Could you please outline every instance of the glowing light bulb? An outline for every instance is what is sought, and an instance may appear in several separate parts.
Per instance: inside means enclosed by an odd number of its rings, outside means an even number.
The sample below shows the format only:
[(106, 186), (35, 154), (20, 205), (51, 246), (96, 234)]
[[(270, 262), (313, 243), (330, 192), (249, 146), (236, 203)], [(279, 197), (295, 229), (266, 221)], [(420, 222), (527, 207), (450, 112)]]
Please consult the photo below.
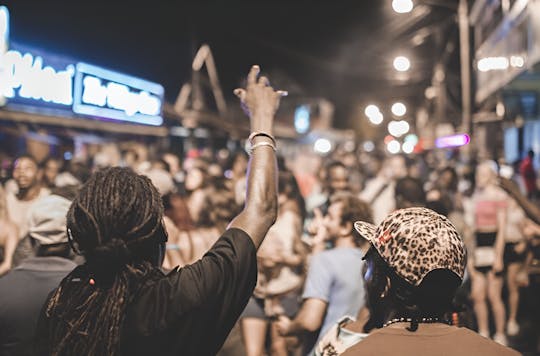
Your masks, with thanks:
[(392, 3), (392, 7), (395, 12), (400, 13), (406, 13), (411, 12), (414, 6), (412, 1), (410, 0), (393, 0)]
[(404, 72), (409, 70), (411, 65), (409, 60), (407, 57), (403, 56), (398, 56), (394, 59), (393, 64), (394, 68), (398, 71), (400, 72)]
[(404, 115), (406, 115), (405, 114), (407, 110), (406, 106), (402, 103), (401, 102), (397, 102), (392, 105), (391, 110), (393, 114), (400, 117)]

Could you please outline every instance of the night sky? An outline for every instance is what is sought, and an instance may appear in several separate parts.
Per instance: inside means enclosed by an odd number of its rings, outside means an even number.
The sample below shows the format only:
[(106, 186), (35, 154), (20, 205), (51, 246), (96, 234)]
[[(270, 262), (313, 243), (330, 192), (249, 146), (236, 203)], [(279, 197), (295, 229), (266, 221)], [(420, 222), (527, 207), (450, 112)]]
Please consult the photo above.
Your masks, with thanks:
[[(11, 38), (19, 42), (163, 84), (169, 101), (174, 101), (182, 84), (191, 79), (191, 60), (201, 43), (208, 43), (212, 50), (226, 99), (232, 99), (232, 90), (240, 84), (251, 64), (260, 64), (276, 86), (290, 91), (291, 95), (299, 97), (325, 97), (336, 104), (337, 127), (347, 127), (358, 108), (373, 100), (384, 103), (399, 99), (417, 106), (423, 99), (423, 93), (431, 80), (434, 60), (439, 58), (447, 41), (458, 35), (454, 18), (458, 1), (414, 1), (422, 7), (409, 14), (398, 15), (391, 10), (391, 0), (321, 1), (148, 1), (142, 3), (122, 1), (38, 1), (17, 0), (3, 2), (11, 11)], [(408, 80), (397, 79), (391, 65), (393, 57), (402, 53), (409, 55), (413, 64)], [(418, 33), (427, 35), (419, 42)]]

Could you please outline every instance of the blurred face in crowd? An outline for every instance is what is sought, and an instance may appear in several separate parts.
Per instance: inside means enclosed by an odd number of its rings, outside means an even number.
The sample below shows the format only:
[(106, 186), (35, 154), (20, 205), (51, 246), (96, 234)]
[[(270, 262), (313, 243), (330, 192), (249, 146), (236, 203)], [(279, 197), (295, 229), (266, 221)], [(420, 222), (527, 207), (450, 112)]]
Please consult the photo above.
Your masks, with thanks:
[(238, 154), (235, 158), (232, 168), (232, 170), (235, 176), (240, 176), (246, 174), (248, 159), (243, 155)]
[(218, 177), (218, 178), (223, 176), (223, 171), (220, 165), (216, 163), (212, 163), (214, 164), (210, 164), (208, 168), (208, 172), (209, 176), (214, 177)]
[(343, 225), (342, 222), (343, 202), (335, 202), (330, 205), (327, 213), (324, 218), (324, 222), (323, 223), (328, 233), (328, 235), (331, 240), (334, 240), (340, 237), (349, 235), (351, 229), (347, 224)]
[(477, 167), (476, 176), (476, 186), (481, 189), (485, 188), (494, 182), (495, 177), (495, 173), (489, 164), (482, 164)]
[(389, 161), (388, 160), (389, 178), (391, 178), (398, 179), (403, 177), (407, 174), (407, 170), (404, 158), (400, 156), (393, 156), (395, 157), (391, 157)]
[(364, 168), (364, 173), (366, 177), (370, 178), (375, 177), (380, 170), (382, 165), (382, 161), (376, 158), (371, 158), (367, 160), (367, 161)]
[(136, 166), (138, 158), (136, 153), (133, 151), (128, 151), (124, 154), (123, 161), (124, 159), (124, 164), (128, 167), (134, 168)]
[(162, 159), (168, 164), (170, 169), (170, 173), (173, 175), (177, 174), (180, 170), (180, 161), (178, 157), (173, 154), (168, 153), (163, 155)]
[(446, 170), (447, 171), (443, 171), (441, 175), (439, 177), (439, 185), (442, 189), (446, 189), (450, 188), (453, 183), (454, 179), (454, 178), (451, 172)]
[(25, 157), (22, 157), (16, 161), (14, 166), (13, 177), (19, 188), (19, 190), (27, 190), (39, 184), (39, 169), (36, 163), (30, 159)]
[(187, 174), (185, 182), (185, 186), (186, 190), (191, 191), (193, 191), (198, 189), (203, 186), (204, 180), (204, 175), (202, 171), (198, 168), (194, 167), (187, 172)]
[(349, 191), (348, 173), (346, 168), (339, 166), (337, 166), (332, 168), (329, 172), (329, 178), (328, 176), (330, 192), (333, 193), (343, 191)]
[(54, 159), (51, 159), (46, 162), (43, 171), (44, 178), (47, 183), (51, 185), (54, 185), (55, 180), (60, 170), (60, 162)]

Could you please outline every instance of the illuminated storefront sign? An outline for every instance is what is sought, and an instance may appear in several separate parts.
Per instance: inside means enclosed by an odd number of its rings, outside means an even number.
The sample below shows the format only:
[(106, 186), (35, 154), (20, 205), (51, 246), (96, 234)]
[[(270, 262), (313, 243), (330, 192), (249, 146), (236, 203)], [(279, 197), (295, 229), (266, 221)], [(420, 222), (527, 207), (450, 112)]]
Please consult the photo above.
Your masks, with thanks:
[(74, 65), (68, 65), (62, 70), (57, 70), (50, 66), (44, 65), (44, 61), (42, 57), (33, 55), (29, 53), (22, 53), (18, 51), (10, 50), (3, 55), (0, 61), (0, 93), (8, 99), (12, 99), (18, 97), (24, 99), (29, 99), (68, 106), (73, 104), (73, 90), (72, 86), (75, 69)]
[(76, 113), (151, 125), (161, 125), (164, 120), (160, 117), (164, 90), (161, 85), (108, 70), (84, 63), (78, 63), (76, 68), (75, 89), (75, 101), (72, 109)]
[[(5, 6), (0, 6), (0, 59), (2, 58), (4, 53), (8, 50), (9, 33), (9, 12)], [(5, 105), (5, 97), (0, 89), (0, 106)], [(2, 75), (2, 69), (0, 65), (0, 79)], [(2, 83), (0, 80), (0, 85)]]
[(59, 56), (50, 54), (41, 50), (9, 42), (9, 14), (6, 7), (0, 5), (0, 106), (13, 104), (36, 107), (49, 107), (72, 111), (77, 114), (126, 122), (158, 126), (164, 123), (161, 114), (164, 90), (161, 85), (137, 78)]

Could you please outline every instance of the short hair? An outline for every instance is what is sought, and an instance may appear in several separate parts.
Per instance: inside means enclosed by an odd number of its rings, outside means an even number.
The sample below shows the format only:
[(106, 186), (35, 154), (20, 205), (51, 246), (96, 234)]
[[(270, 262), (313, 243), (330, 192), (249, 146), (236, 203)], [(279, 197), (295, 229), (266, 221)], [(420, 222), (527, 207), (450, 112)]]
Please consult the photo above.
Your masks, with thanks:
[(346, 165), (340, 161), (332, 161), (325, 166), (326, 173), (327, 171), (327, 176), (329, 176), (329, 172), (334, 169), (336, 168), (340, 168), (347, 169)]
[(331, 204), (338, 203), (342, 203), (341, 220), (341, 224), (343, 225), (348, 222), (353, 223), (356, 221), (364, 221), (369, 223), (373, 223), (372, 212), (371, 208), (367, 203), (360, 199), (356, 196), (350, 193), (337, 193), (332, 196), (330, 200)]
[(39, 166), (41, 168), (46, 168), (46, 167), (49, 162), (53, 162), (53, 161), (57, 162), (61, 165), (62, 164), (62, 160), (60, 158), (52, 156), (48, 156), (43, 160)]
[(445, 167), (440, 171), (439, 176), (440, 176), (447, 172), (451, 174), (452, 178), (449, 188), (453, 191), (456, 191), (458, 186), (458, 176), (456, 171), (455, 168), (448, 166), (446, 167)]
[(408, 176), (397, 180), (395, 188), (395, 198), (399, 206), (399, 199), (404, 203), (412, 204), (412, 206), (425, 206), (426, 202), (426, 197), (422, 182), (419, 179)]
[(17, 157), (13, 162), (13, 168), (15, 168), (15, 167), (20, 160), (25, 159), (29, 160), (35, 164), (36, 168), (40, 169), (40, 166), (38, 162), (35, 158), (30, 155), (26, 154), (24, 154), (22, 155)]

